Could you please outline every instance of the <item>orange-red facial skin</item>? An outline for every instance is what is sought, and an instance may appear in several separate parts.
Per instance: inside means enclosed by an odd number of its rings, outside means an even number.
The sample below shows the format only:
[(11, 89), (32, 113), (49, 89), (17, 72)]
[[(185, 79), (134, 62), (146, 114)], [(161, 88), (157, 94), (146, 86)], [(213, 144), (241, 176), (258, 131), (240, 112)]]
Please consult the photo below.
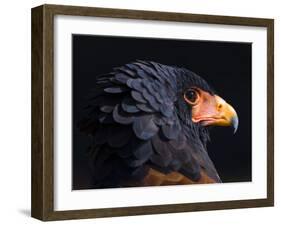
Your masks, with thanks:
[(199, 94), (198, 98), (198, 102), (194, 105), (192, 107), (192, 118), (193, 122), (199, 122), (199, 120), (206, 117), (211, 115), (215, 115), (216, 113), (217, 108), (216, 104), (215, 97), (210, 94), (207, 92), (197, 89), (198, 94)]
[(237, 115), (234, 109), (226, 102), (223, 99), (216, 95), (212, 95), (209, 93), (197, 88), (193, 88), (197, 91), (198, 96), (197, 100), (192, 103), (184, 96), (185, 100), (192, 108), (192, 121), (195, 123), (200, 123), (205, 126), (209, 125), (226, 126), (230, 126), (232, 122), (232, 120), (235, 116), (237, 119)]

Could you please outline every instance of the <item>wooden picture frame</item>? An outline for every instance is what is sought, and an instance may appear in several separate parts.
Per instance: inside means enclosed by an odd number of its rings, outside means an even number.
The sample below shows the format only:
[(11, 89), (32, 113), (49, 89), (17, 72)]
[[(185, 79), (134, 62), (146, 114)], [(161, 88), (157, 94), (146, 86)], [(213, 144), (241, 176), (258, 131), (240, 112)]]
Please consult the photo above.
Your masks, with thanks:
[[(32, 123), (32, 204), (31, 211), (32, 217), (45, 221), (54, 220), (76, 219), (89, 218), (122, 216), (193, 211), (212, 210), (242, 208), (274, 206), (274, 20), (270, 19), (218, 16), (160, 12), (83, 7), (54, 5), (43, 5), (32, 9)], [(267, 29), (267, 161), (267, 198), (242, 200), (189, 203), (183, 203), (164, 205), (142, 206), (116, 208), (83, 209), (60, 211), (54, 211), (54, 154), (53, 150), (54, 142), (53, 138), (54, 122), (53, 113), (54, 109), (54, 18), (55, 15), (87, 16), (88, 17), (119, 18), (174, 22), (182, 22), (227, 25), (231, 25), (263, 27)]]

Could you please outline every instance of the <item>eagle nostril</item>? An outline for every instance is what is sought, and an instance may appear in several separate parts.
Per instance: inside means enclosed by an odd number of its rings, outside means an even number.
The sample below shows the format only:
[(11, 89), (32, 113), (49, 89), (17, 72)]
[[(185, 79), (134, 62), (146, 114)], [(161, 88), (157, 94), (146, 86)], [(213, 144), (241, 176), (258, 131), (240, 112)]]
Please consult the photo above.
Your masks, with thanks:
[(221, 102), (220, 105), (219, 103), (217, 108), (219, 109), (217, 110), (221, 110), (222, 106)]

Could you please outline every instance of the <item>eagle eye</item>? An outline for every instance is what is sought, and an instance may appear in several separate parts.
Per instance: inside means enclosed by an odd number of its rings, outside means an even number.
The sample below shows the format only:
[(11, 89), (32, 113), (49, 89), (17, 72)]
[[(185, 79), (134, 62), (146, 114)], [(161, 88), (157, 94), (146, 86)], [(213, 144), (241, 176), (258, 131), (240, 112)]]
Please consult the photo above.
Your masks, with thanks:
[(187, 90), (184, 94), (184, 98), (186, 102), (192, 105), (196, 104), (199, 98), (199, 96), (198, 91), (193, 88), (191, 88)]

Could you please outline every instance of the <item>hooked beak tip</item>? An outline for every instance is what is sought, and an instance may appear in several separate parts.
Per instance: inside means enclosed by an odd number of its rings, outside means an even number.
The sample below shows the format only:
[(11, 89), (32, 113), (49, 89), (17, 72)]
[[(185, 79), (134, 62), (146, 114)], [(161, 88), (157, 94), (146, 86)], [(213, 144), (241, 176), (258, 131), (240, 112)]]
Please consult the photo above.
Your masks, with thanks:
[(239, 122), (238, 116), (234, 116), (231, 120), (231, 124), (234, 131), (233, 134), (235, 134), (238, 128)]

